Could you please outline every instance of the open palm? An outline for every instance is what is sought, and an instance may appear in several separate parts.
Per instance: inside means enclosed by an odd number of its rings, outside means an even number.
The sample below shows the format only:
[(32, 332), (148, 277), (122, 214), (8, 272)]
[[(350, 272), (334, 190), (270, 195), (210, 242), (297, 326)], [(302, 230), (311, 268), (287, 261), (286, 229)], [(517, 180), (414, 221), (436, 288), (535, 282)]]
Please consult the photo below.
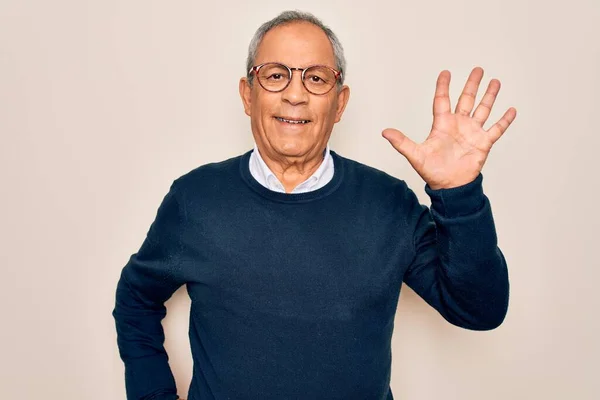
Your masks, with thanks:
[(486, 92), (477, 108), (473, 111), (476, 96), (483, 74), (483, 68), (477, 67), (472, 70), (461, 94), (454, 113), (452, 113), (449, 95), (450, 71), (444, 70), (439, 74), (433, 104), (433, 122), (430, 134), (422, 144), (415, 143), (401, 132), (395, 129), (384, 129), (383, 134), (397, 151), (403, 154), (416, 171), (432, 189), (451, 188), (466, 184), (474, 180), (481, 171), (493, 144), (499, 139), (516, 117), (516, 109), (511, 107), (505, 113), (502, 118), (486, 131), (482, 128), (489, 116), (500, 87), (500, 81), (492, 78)]

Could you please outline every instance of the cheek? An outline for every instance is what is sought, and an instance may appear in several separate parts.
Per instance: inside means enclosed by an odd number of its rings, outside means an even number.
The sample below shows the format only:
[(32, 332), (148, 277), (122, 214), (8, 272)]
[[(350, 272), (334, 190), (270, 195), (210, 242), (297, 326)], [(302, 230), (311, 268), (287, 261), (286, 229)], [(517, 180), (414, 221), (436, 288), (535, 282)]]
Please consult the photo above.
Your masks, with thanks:
[(333, 123), (335, 119), (336, 113), (336, 105), (335, 98), (327, 98), (321, 106), (321, 113), (322, 123), (328, 125)]
[(260, 119), (262, 123), (268, 122), (271, 117), (276, 113), (277, 109), (278, 100), (272, 96), (258, 96), (253, 104), (253, 111), (258, 119)]

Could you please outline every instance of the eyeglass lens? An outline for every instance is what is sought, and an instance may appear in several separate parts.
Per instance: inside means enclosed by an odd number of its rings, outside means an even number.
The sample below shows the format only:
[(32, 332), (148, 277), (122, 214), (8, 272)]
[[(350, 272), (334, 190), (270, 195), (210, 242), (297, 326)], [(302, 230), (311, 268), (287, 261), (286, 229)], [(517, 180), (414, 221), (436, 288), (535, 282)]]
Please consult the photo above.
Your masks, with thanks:
[[(258, 72), (258, 78), (262, 86), (267, 90), (276, 92), (284, 89), (288, 84), (291, 79), (290, 71), (283, 65), (275, 63), (270, 63), (262, 66)], [(336, 77), (334, 72), (326, 67), (319, 66), (315, 66), (307, 69), (304, 73), (304, 78), (303, 83), (308, 91), (315, 94), (323, 94), (329, 91), (336, 83)]]

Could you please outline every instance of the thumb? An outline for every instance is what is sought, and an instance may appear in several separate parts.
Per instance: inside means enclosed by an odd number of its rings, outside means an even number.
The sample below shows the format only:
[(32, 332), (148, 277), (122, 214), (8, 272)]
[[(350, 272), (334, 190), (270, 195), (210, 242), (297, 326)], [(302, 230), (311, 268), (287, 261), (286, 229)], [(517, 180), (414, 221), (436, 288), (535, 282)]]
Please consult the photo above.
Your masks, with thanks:
[(416, 147), (416, 143), (414, 142), (400, 131), (392, 128), (383, 129), (382, 136), (388, 140), (394, 148), (404, 156), (410, 162), (413, 157), (415, 153)]

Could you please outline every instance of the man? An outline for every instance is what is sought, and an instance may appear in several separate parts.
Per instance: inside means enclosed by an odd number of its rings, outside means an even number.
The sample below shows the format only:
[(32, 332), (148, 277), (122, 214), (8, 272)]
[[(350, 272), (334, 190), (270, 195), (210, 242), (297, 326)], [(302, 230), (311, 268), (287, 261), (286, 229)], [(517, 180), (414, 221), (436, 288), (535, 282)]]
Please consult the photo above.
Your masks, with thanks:
[(255, 141), (255, 149), (234, 158), (200, 166), (175, 180), (163, 201), (139, 251), (131, 256), (119, 279), (114, 312), (120, 353), (125, 365), (127, 395), (129, 399), (169, 400), (178, 398), (163, 341), (164, 302), (184, 283), (192, 300), (189, 332), (194, 368), (187, 400), (222, 399), (394, 399), (390, 390), (391, 340), (398, 297), (403, 280), (452, 324), (474, 330), (489, 330), (501, 325), (507, 311), (509, 287), (506, 263), (497, 241), (489, 199), (483, 194), (481, 170), (489, 151), (517, 115), (513, 107), (488, 131), (483, 130), (501, 83), (492, 80), (481, 102), (473, 113), (474, 100), (484, 71), (476, 67), (471, 73), (453, 114), (448, 95), (450, 73), (440, 73), (435, 91), (432, 132), (424, 143), (418, 145), (396, 130), (387, 128), (382, 135), (404, 156), (426, 182), (425, 190), (432, 200), (431, 209), (423, 205), (402, 180), (337, 154), (327, 146), (334, 124), (340, 120), (349, 98), (349, 88), (343, 84), (345, 65), (342, 48), (334, 34), (310, 13), (286, 12), (260, 27), (249, 47), (247, 76), (240, 80), (240, 93)]

